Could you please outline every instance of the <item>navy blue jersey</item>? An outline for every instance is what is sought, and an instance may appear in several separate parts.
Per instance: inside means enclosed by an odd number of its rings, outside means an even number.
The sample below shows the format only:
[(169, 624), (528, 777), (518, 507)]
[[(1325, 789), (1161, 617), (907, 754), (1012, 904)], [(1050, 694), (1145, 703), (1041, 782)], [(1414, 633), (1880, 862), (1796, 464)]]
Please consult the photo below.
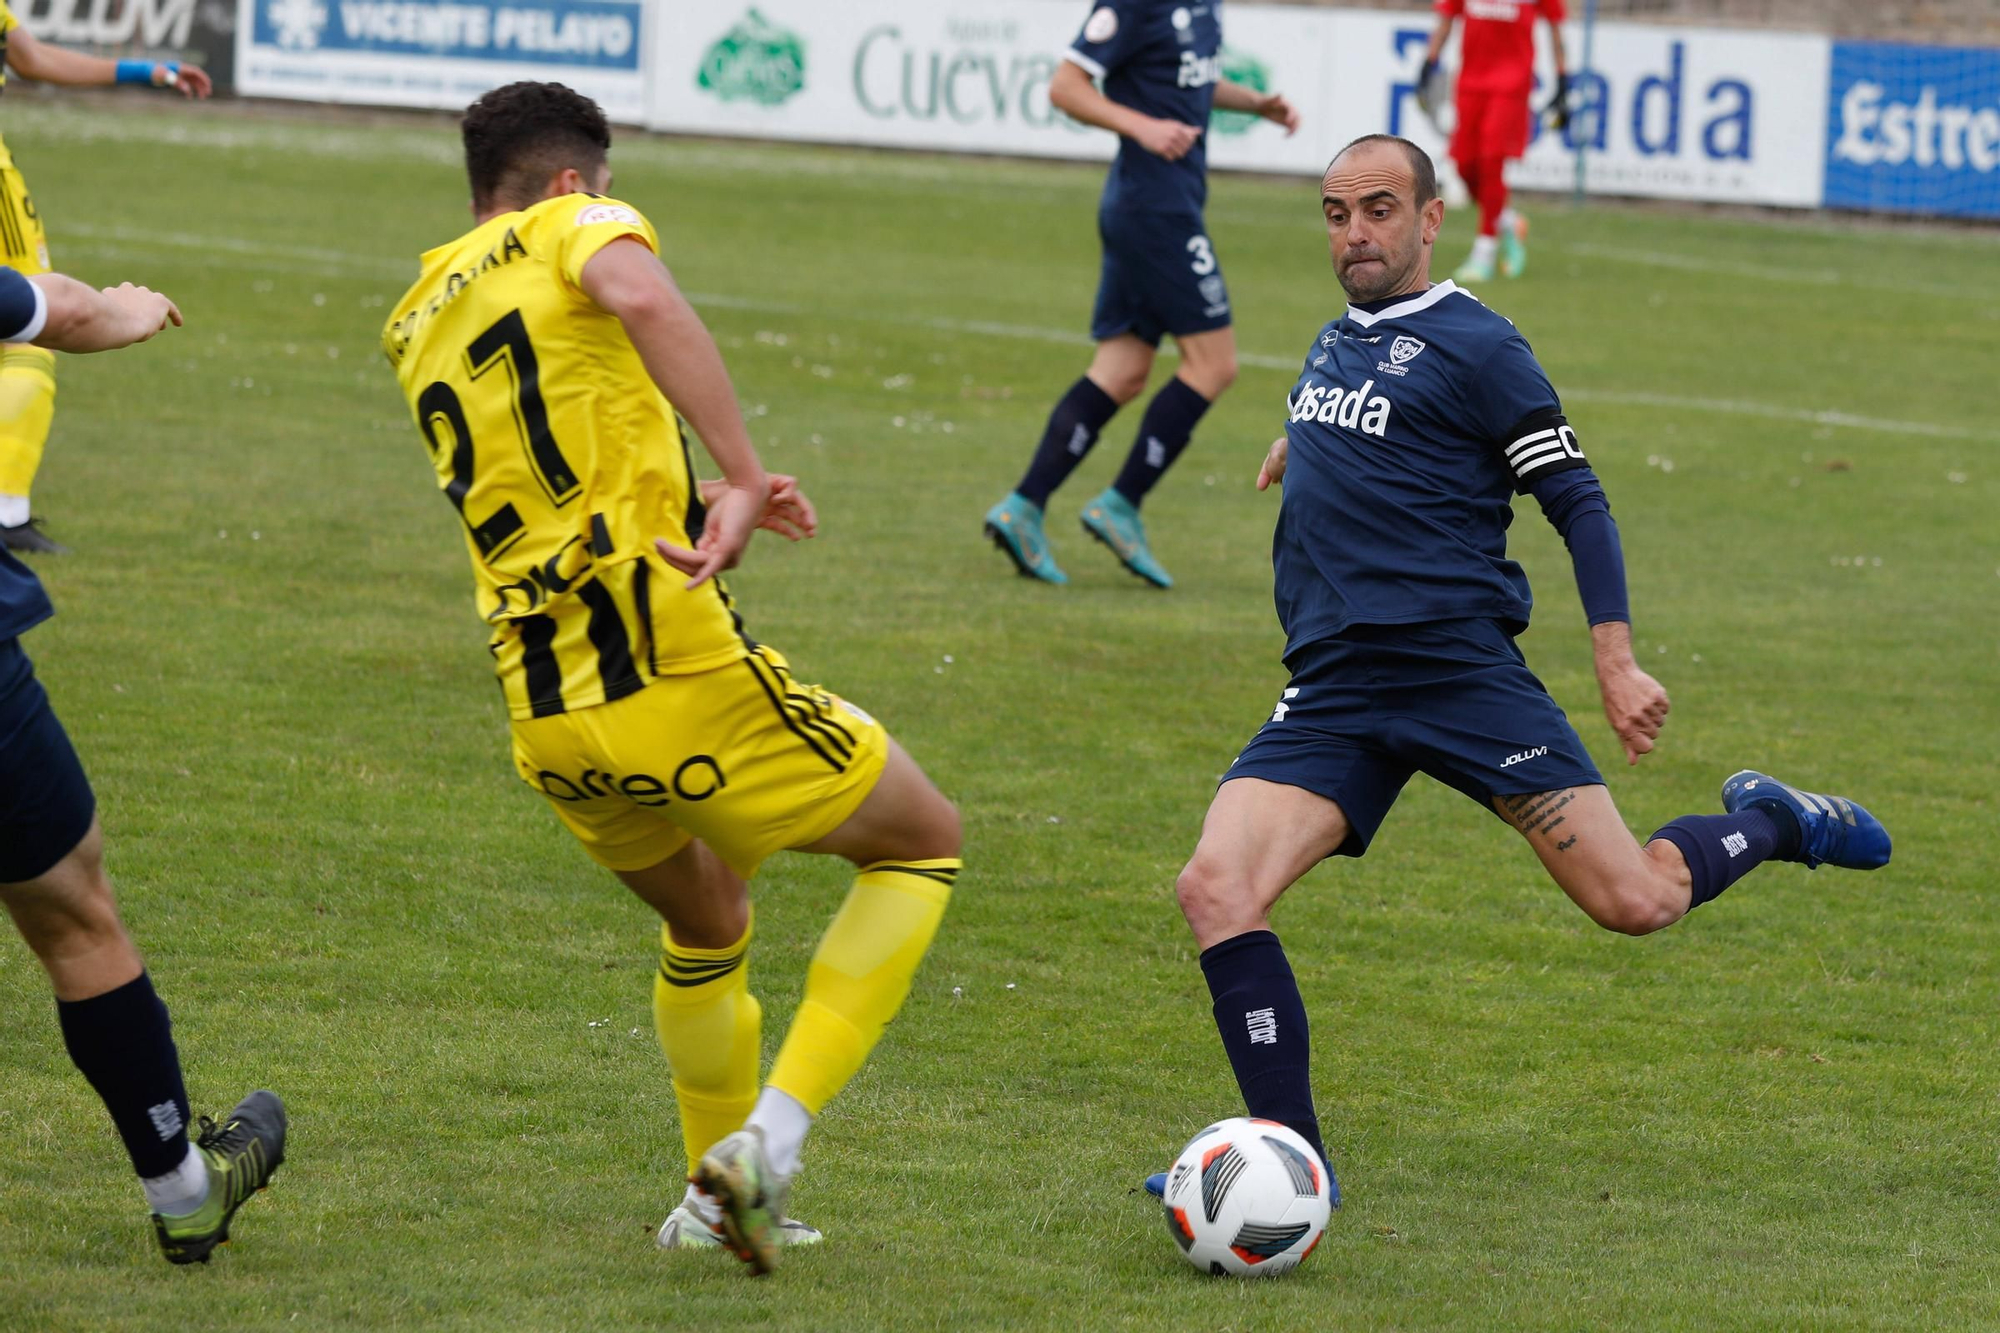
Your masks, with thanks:
[[(1113, 101), (1153, 117), (1181, 122), (1207, 130), (1220, 71), (1221, 0), (1100, 0), (1065, 57), (1102, 81), (1103, 93)], [(1148, 211), (1198, 214), (1206, 201), (1205, 136), (1182, 158), (1171, 163), (1123, 137), (1106, 183), (1101, 210), (1130, 208)]]
[(1287, 634), (1287, 655), (1357, 624), (1395, 625), (1479, 618), (1496, 620), (1517, 634), (1528, 625), (1532, 595), (1521, 567), (1505, 555), (1512, 495), (1554, 472), (1587, 466), (1552, 386), (1514, 325), (1447, 281), (1415, 296), (1353, 305), (1319, 334), (1287, 404), (1289, 453), (1273, 550), (1277, 610)]
[[(36, 576), (8, 552), (0, 548), (0, 645), (14, 638), (53, 613), (52, 607)], [(46, 299), (37, 287), (13, 268), (0, 266), (0, 342), (29, 342), (40, 333), (46, 319)]]

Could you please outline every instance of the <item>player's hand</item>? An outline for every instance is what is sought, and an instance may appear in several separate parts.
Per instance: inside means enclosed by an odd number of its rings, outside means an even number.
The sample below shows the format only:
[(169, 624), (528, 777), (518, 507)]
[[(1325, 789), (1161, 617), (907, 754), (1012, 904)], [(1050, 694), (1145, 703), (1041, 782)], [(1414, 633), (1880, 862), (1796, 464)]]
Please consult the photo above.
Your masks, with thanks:
[(759, 525), (763, 529), (775, 532), (793, 542), (817, 536), (816, 510), (800, 488), (796, 477), (785, 474), (769, 474), (771, 490), (765, 515)]
[(768, 481), (762, 488), (753, 489), (725, 484), (720, 494), (709, 504), (701, 537), (691, 549), (674, 545), (664, 539), (656, 539), (655, 548), (666, 562), (691, 577), (684, 587), (691, 591), (722, 571), (736, 567), (752, 533), (764, 518), (769, 498)]
[(197, 100), (207, 99), (212, 94), (212, 82), (209, 75), (198, 66), (182, 64), (177, 71), (169, 69), (163, 62), (154, 65), (152, 81), (155, 87), (172, 86), (184, 96)]
[(1652, 751), (1669, 712), (1670, 704), (1666, 691), (1653, 677), (1633, 663), (1621, 667), (1599, 671), (1600, 689), (1607, 718), (1625, 750), (1629, 765), (1636, 765), (1640, 756)]
[(1288, 455), (1288, 437), (1280, 436), (1271, 445), (1259, 470), (1256, 482), (1256, 489), (1262, 492), (1275, 483), (1281, 483), (1286, 470)]
[(128, 345), (149, 340), (170, 325), (181, 326), (184, 318), (172, 300), (145, 287), (126, 282), (115, 288), (102, 288), (101, 295), (110, 305), (112, 318), (120, 335), (115, 345)]
[(1144, 149), (1168, 161), (1176, 161), (1187, 156), (1203, 133), (1200, 128), (1173, 120), (1150, 119), (1134, 137)]
[(1300, 113), (1284, 96), (1274, 93), (1263, 98), (1257, 109), (1257, 115), (1283, 127), (1289, 136), (1295, 133), (1302, 122)]
[[(787, 474), (769, 473), (770, 494), (765, 513), (757, 526), (777, 533), (794, 542), (817, 535), (816, 509), (800, 489), (797, 478)], [(728, 488), (728, 482), (718, 479), (704, 479), (698, 485), (703, 505), (715, 504)]]

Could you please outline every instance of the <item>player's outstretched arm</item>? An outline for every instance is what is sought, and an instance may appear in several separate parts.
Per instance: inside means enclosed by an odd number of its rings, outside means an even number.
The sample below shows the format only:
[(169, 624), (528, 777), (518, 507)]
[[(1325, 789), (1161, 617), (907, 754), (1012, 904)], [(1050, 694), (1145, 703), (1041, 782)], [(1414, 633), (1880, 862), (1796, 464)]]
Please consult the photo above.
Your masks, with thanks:
[(1216, 82), (1214, 102), (1217, 108), (1250, 113), (1284, 127), (1288, 136), (1296, 132), (1301, 123), (1300, 113), (1285, 97), (1277, 93), (1267, 93), (1223, 79)]
[[(111, 350), (146, 341), (170, 325), (179, 326), (183, 321), (180, 311), (168, 297), (129, 282), (100, 291), (59, 273), (44, 273), (23, 280), (39, 289), (47, 311), (40, 328), (22, 341), (57, 351), (84, 353)], [(11, 277), (19, 277), (10, 270), (3, 270)]]
[(714, 341), (657, 256), (641, 240), (623, 239), (609, 242), (583, 265), (579, 285), (596, 304), (619, 320), (653, 381), (689, 422), (722, 473), (726, 488), (710, 505), (702, 536), (693, 550), (657, 542), (661, 555), (690, 578), (689, 589), (736, 565), (751, 534), (766, 516), (771, 485), (748, 435), (734, 389)]
[(1421, 78), (1428, 78), (1441, 59), (1443, 50), (1448, 41), (1456, 19), (1452, 14), (1441, 14), (1430, 38), (1425, 55)]
[(99, 86), (123, 83), (175, 88), (185, 96), (198, 99), (208, 98), (213, 88), (208, 75), (197, 66), (183, 66), (178, 62), (157, 62), (107, 59), (69, 50), (38, 41), (25, 27), (16, 25), (7, 35), (6, 64), (18, 74), (33, 80), (71, 86)]
[(1076, 120), (1132, 139), (1148, 151), (1169, 161), (1185, 157), (1203, 133), (1201, 128), (1177, 121), (1153, 118), (1109, 99), (1096, 87), (1088, 71), (1070, 60), (1059, 61), (1048, 92), (1052, 106)]

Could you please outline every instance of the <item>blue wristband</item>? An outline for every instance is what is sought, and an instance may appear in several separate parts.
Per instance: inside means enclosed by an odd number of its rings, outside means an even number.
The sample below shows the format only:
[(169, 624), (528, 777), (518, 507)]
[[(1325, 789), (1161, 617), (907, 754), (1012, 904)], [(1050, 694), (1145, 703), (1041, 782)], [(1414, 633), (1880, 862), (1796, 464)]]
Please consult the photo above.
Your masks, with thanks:
[[(146, 60), (122, 59), (116, 62), (115, 81), (120, 84), (135, 84), (153, 86), (153, 73), (156, 62)], [(163, 63), (170, 76), (178, 74), (178, 62), (168, 61)]]

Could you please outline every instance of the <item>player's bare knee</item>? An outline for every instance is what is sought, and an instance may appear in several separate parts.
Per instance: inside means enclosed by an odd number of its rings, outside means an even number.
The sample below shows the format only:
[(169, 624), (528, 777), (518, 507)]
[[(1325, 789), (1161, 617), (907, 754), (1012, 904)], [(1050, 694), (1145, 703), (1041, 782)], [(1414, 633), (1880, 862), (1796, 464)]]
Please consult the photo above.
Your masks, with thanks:
[(1199, 940), (1234, 932), (1228, 929), (1235, 921), (1250, 915), (1248, 885), (1216, 862), (1202, 857), (1198, 851), (1180, 873), (1175, 884), (1176, 897), (1183, 916)]
[(1239, 367), (1234, 352), (1212, 361), (1200, 367), (1200, 383), (1196, 386), (1201, 393), (1212, 402), (1231, 387), (1238, 379)]
[(1147, 370), (1121, 367), (1101, 372), (1093, 371), (1092, 377), (1112, 400), (1121, 406), (1128, 404), (1139, 396), (1144, 390), (1148, 377)]

